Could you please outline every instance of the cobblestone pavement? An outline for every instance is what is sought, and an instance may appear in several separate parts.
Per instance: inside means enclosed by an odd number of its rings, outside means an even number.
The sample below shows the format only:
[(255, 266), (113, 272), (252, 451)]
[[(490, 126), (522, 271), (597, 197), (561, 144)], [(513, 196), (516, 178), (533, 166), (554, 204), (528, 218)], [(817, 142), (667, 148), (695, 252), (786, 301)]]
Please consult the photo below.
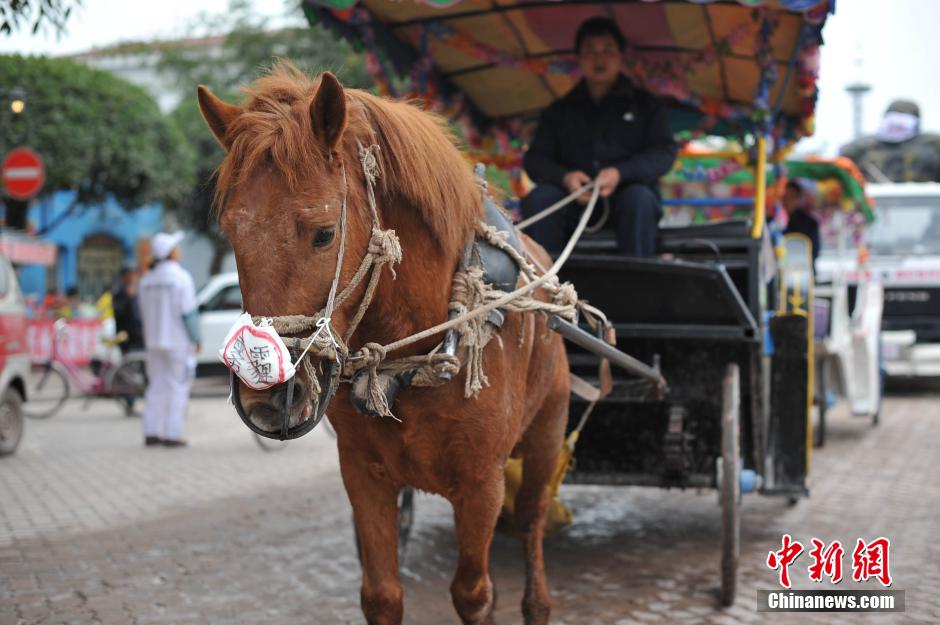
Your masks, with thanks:
[[(191, 446), (184, 449), (142, 448), (139, 420), (123, 418), (116, 405), (93, 403), (86, 412), (77, 402), (49, 421), (28, 421), (24, 440), (16, 456), (0, 460), (0, 624), (316, 624), (362, 623), (358, 602), (358, 574), (348, 503), (340, 483), (334, 444), (323, 428), (275, 453), (262, 452), (221, 396), (193, 400), (186, 429)], [(814, 455), (812, 497), (791, 507), (784, 500), (748, 495), (743, 505), (741, 565), (738, 603), (726, 611), (717, 607), (719, 511), (714, 494), (630, 488), (566, 487), (562, 495), (576, 510), (575, 525), (547, 542), (546, 554), (556, 625), (706, 623), (940, 623), (940, 548), (935, 537), (940, 525), (940, 397), (908, 396), (888, 400), (878, 429), (835, 411), (826, 448)], [(856, 538), (890, 537), (894, 588), (907, 590), (907, 613), (866, 615), (812, 614), (765, 615), (756, 613), (756, 589), (775, 587), (777, 575), (763, 564), (769, 550), (778, 549), (783, 532), (807, 544), (812, 536), (853, 546)], [(421, 495), (416, 502), (416, 523), (405, 559), (406, 623), (433, 625), (457, 624), (447, 592), (456, 557), (450, 511), (443, 499)], [(499, 592), (498, 624), (518, 623), (523, 571), (521, 550), (515, 540), (499, 535), (493, 546), (493, 576)], [(805, 556), (792, 571), (796, 587), (808, 587)]]

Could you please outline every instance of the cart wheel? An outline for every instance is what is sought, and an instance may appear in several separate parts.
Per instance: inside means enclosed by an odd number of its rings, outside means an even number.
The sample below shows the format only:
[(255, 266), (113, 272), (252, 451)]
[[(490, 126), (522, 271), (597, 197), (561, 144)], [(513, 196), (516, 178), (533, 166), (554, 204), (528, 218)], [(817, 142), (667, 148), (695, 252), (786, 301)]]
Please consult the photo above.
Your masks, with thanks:
[(736, 592), (736, 583), (740, 546), (740, 473), (741, 469), (740, 450), (740, 433), (739, 412), (740, 402), (739, 369), (737, 364), (729, 364), (726, 369), (723, 385), (722, 408), (722, 449), (720, 479), (722, 519), (721, 590), (721, 604), (726, 607), (733, 604)]
[[(399, 536), (398, 555), (399, 569), (404, 561), (407, 546), (414, 520), (414, 489), (410, 487), (406, 487), (401, 490), (398, 498), (399, 520)], [(361, 546), (354, 520), (353, 524), (357, 558), (361, 562)]]
[(24, 428), (24, 418), (22, 408), (22, 401), (18, 392), (12, 388), (8, 388), (0, 397), (0, 456), (13, 454), (21, 440)]

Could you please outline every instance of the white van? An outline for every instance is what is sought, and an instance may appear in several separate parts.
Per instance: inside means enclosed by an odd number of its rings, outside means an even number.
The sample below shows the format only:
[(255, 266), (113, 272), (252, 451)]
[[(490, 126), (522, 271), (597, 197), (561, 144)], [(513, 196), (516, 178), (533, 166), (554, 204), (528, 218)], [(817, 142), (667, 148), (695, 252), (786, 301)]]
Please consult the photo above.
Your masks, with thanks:
[(897, 184), (870, 184), (867, 189), (875, 202), (877, 219), (868, 232), (869, 270), (875, 280), (880, 280), (884, 286), (884, 305), (881, 337), (883, 364), (889, 376), (940, 376), (940, 183), (901, 183)]

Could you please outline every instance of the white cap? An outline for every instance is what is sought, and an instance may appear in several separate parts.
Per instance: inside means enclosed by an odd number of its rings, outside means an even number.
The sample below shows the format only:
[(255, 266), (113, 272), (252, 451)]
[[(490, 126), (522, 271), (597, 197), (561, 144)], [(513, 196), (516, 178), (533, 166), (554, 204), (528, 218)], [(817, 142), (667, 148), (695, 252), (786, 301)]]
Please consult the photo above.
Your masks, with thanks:
[(156, 260), (163, 260), (167, 258), (183, 239), (185, 235), (181, 230), (171, 234), (162, 232), (155, 234), (151, 239), (151, 253)]

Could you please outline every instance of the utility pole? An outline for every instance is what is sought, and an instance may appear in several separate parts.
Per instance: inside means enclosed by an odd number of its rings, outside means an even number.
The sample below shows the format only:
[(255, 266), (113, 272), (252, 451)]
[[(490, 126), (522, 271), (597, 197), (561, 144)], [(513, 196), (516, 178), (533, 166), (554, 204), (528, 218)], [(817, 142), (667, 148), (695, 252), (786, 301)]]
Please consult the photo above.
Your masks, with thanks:
[(852, 99), (853, 109), (853, 140), (861, 137), (863, 133), (863, 109), (862, 105), (864, 96), (871, 91), (872, 87), (864, 81), (864, 69), (863, 48), (861, 42), (856, 42), (856, 55), (854, 61), (854, 69), (855, 79), (849, 84), (845, 88)]
[(864, 96), (871, 91), (871, 86), (858, 80), (848, 85), (844, 88), (851, 96), (853, 103), (853, 139), (857, 139), (862, 136), (863, 112), (862, 104)]

